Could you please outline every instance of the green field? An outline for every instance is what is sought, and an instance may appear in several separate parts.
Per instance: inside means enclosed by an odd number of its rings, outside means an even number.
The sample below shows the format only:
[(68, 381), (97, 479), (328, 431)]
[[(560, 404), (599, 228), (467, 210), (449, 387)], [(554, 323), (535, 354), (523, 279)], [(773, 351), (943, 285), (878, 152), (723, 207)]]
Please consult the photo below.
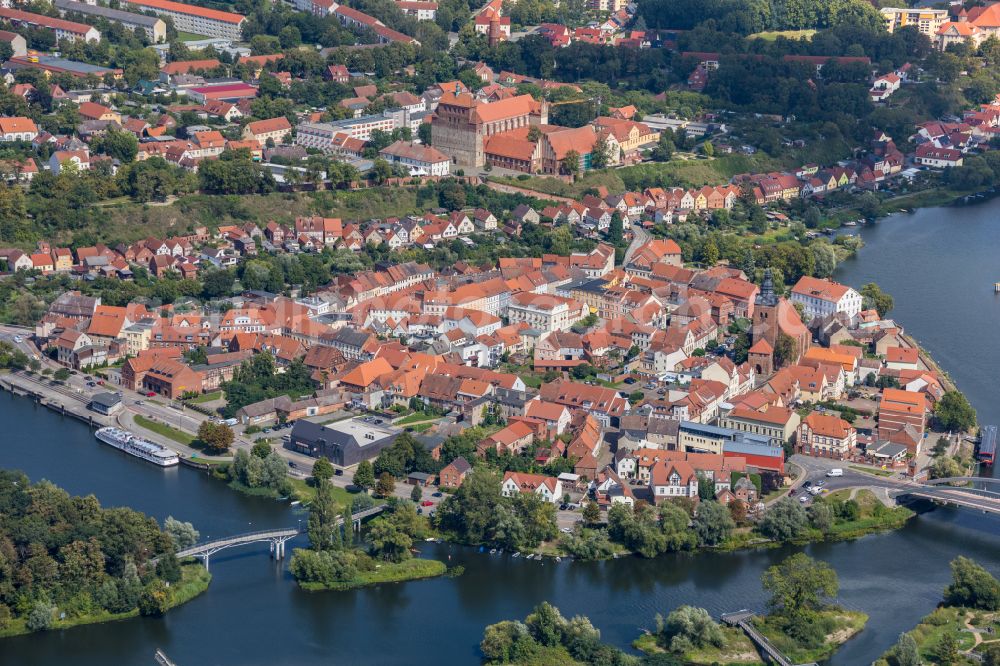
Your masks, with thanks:
[(186, 401), (187, 402), (193, 404), (202, 404), (223, 398), (223, 393), (221, 390), (210, 393), (203, 394)]
[(134, 418), (135, 423), (141, 427), (161, 435), (183, 445), (190, 446), (196, 438), (194, 436), (171, 426), (158, 422), (149, 419), (137, 414)]
[(183, 42), (194, 41), (198, 41), (208, 39), (206, 36), (188, 32), (178, 31), (177, 36), (178, 40)]
[(817, 31), (814, 29), (805, 29), (801, 30), (765, 31), (749, 35), (750, 38), (757, 38), (769, 41), (773, 41), (780, 37), (784, 37), (788, 39), (803, 39), (810, 40)]

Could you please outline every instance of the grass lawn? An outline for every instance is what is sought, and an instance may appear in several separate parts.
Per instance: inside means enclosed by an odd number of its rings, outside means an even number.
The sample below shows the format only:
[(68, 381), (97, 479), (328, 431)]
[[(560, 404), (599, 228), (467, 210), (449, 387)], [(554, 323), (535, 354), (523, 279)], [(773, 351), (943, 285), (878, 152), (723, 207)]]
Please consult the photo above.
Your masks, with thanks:
[(439, 420), (442, 416), (432, 415), (422, 412), (416, 412), (414, 413), (395, 421), (394, 425), (405, 425), (424, 422), (427, 421), (434, 421)]
[(223, 398), (223, 393), (221, 390), (210, 393), (203, 394), (186, 401), (192, 404), (202, 404)]
[(141, 415), (136, 415), (134, 418), (135, 423), (141, 427), (161, 435), (181, 444), (191, 446), (196, 437), (176, 428), (159, 422), (153, 421)]
[(851, 465), (849, 469), (863, 473), (881, 477), (891, 477), (894, 473), (890, 471), (861, 466), (855, 466)]
[(421, 559), (412, 559), (397, 563), (382, 563), (375, 571), (363, 572), (352, 580), (328, 586), (320, 583), (299, 583), (302, 588), (310, 591), (333, 590), (346, 590), (385, 583), (392, 583), (436, 577), (445, 574), (448, 568), (444, 563), (437, 560)]
[(822, 620), (829, 623), (830, 629), (822, 645), (815, 647), (801, 645), (797, 640), (785, 634), (773, 619), (765, 617), (756, 619), (754, 623), (758, 630), (766, 636), (775, 647), (795, 663), (806, 663), (822, 661), (830, 656), (847, 640), (862, 630), (868, 619), (865, 613), (838, 608), (832, 608), (819, 613)]
[(780, 36), (790, 39), (805, 39), (810, 40), (817, 31), (814, 29), (805, 29), (801, 30), (766, 31), (753, 34), (748, 37), (753, 38), (758, 38), (770, 41), (774, 41)]
[[(315, 488), (309, 485), (305, 479), (290, 478), (293, 488), (293, 493), (295, 497), (304, 503), (310, 502), (315, 496)], [(341, 506), (349, 506), (358, 495), (358, 493), (352, 493), (344, 488), (331, 484), (332, 495), (335, 502)], [(378, 498), (373, 498), (376, 504), (382, 504), (386, 500)]]
[(207, 38), (206, 36), (188, 32), (178, 31), (177, 37), (179, 41), (187, 42), (188, 41), (199, 41)]

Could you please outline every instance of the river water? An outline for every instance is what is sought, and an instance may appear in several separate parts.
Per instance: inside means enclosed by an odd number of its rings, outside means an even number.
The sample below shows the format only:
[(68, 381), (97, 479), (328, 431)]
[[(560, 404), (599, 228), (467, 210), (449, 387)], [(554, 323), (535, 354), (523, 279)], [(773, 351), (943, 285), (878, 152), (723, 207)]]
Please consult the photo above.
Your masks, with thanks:
[[(476, 664), (483, 626), (504, 619), (524, 617), (537, 602), (549, 599), (566, 615), (587, 614), (607, 640), (625, 648), (659, 614), (685, 603), (706, 607), (715, 614), (747, 607), (761, 608), (765, 598), (758, 581), (762, 572), (799, 548), (721, 554), (679, 555), (647, 560), (629, 558), (600, 563), (542, 563), (487, 555), (449, 545), (431, 545), (424, 553), (466, 568), (464, 575), (349, 592), (309, 594), (297, 589), (283, 565), (270, 560), (264, 543), (218, 553), (212, 560), (213, 581), (208, 592), (160, 619), (138, 619), (0, 641), (0, 665), (71, 664), (81, 666), (151, 664), (154, 650), (161, 647), (179, 666), (277, 664)], [(844, 265), (836, 277), (855, 286), (874, 280), (896, 297), (895, 315), (950, 371), (987, 422), (998, 422), (992, 379), (1000, 365), (1000, 351), (992, 346), (1000, 317), (1000, 300), (992, 295), (992, 283), (1000, 279), (991, 251), (1000, 241), (1000, 201), (974, 208), (930, 210), (886, 221), (862, 232), (867, 242), (858, 259)], [(305, 515), (276, 502), (242, 496), (204, 475), (183, 467), (164, 471), (98, 443), (84, 423), (53, 414), (25, 399), (4, 394), (0, 396), (0, 467), (23, 469), (33, 480), (47, 478), (75, 494), (93, 493), (106, 505), (128, 505), (162, 520), (168, 515), (193, 522), (205, 537), (294, 524)], [(1000, 520), (966, 511), (940, 509), (918, 517), (901, 530), (848, 542), (808, 546), (806, 552), (831, 564), (840, 575), (842, 604), (871, 615), (868, 627), (829, 662), (837, 666), (866, 665), (933, 608), (949, 578), (948, 561), (960, 554), (971, 556), (1000, 575)]]

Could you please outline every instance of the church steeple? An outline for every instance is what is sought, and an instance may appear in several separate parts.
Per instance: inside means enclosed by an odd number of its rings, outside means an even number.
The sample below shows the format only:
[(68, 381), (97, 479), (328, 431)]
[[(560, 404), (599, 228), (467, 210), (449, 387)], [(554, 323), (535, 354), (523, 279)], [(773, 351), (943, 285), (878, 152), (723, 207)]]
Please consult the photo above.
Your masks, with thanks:
[(771, 269), (767, 268), (765, 271), (761, 289), (755, 301), (756, 305), (773, 307), (777, 306), (778, 300), (774, 292), (773, 277)]

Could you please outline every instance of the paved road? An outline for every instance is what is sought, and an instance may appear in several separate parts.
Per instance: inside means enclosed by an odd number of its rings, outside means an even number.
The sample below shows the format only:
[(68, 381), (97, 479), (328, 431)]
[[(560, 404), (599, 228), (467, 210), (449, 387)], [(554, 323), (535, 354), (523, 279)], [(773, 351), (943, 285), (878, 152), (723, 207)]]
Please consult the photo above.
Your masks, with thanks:
[(626, 251), (623, 260), (623, 265), (627, 265), (635, 252), (649, 241), (650, 237), (648, 233), (640, 226), (636, 225), (632, 225), (631, 230), (633, 234), (633, 239)]

